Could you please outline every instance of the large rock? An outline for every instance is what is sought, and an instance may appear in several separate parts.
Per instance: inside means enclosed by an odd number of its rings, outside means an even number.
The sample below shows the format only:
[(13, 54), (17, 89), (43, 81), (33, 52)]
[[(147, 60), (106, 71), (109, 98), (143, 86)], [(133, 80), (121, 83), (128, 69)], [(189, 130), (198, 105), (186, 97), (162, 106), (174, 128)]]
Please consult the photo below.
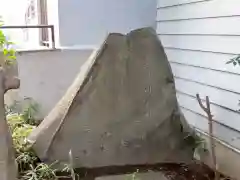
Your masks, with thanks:
[(33, 148), (41, 159), (47, 162), (52, 162), (57, 160), (69, 162), (69, 152), (71, 149), (75, 167), (95, 167), (116, 165), (153, 163), (166, 162), (186, 162), (190, 161), (193, 155), (191, 150), (187, 147), (184, 141), (183, 123), (180, 119), (180, 116), (172, 72), (163, 48), (156, 34), (152, 29), (145, 28), (131, 32), (127, 35), (117, 34), (110, 34), (99, 50), (92, 54), (83, 67), (73, 83), (69, 88), (65, 95), (35, 131), (30, 135), (29, 139), (33, 144)]
[(11, 134), (9, 130), (5, 115), (4, 95), (7, 91), (11, 89), (15, 89), (19, 87), (20, 83), (19, 79), (15, 77), (15, 73), (13, 73), (12, 69), (13, 67), (5, 65), (3, 56), (0, 56), (0, 179), (3, 180), (16, 180), (17, 178), (17, 169), (15, 161), (15, 157), (12, 140)]

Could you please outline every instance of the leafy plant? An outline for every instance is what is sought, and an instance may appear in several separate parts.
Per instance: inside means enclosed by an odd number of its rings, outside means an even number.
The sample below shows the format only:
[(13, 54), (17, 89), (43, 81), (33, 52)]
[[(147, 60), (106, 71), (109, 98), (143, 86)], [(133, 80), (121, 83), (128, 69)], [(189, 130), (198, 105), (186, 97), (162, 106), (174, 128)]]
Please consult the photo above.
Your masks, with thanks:
[[(38, 103), (36, 102), (31, 98), (24, 98), (23, 101), (16, 101), (10, 106), (6, 106), (6, 111), (9, 117), (17, 119), (16, 120), (16, 122), (20, 121), (20, 122), (24, 121), (24, 123), (29, 124), (35, 126), (36, 126), (40, 123), (38, 122), (37, 122), (35, 118), (37, 114), (39, 111), (40, 107)], [(13, 122), (15, 121), (10, 121)]]
[(18, 168), (19, 174), (24, 174), (26, 170), (30, 169), (30, 165), (32, 165), (37, 164), (38, 160), (38, 159), (34, 152), (30, 150), (29, 150), (25, 152), (18, 153), (16, 157), (16, 161), (18, 165)]
[(0, 51), (2, 51), (4, 56), (6, 57), (5, 59), (5, 63), (9, 65), (14, 63), (16, 59), (16, 53), (15, 49), (12, 48), (12, 46), (14, 43), (8, 40), (4, 33), (1, 29), (1, 26), (3, 26), (3, 22), (0, 16)]
[(27, 106), (29, 107), (25, 107), (23, 110), (23, 111), (22, 115), (25, 121), (25, 123), (32, 125), (38, 125), (35, 119), (35, 115), (36, 115), (39, 109), (39, 104), (33, 101)]
[[(16, 152), (19, 153), (27, 151), (30, 145), (26, 140), (27, 137), (37, 125), (36, 121), (35, 121), (34, 117), (37, 112), (37, 109), (35, 104), (31, 104), (31, 103), (27, 106), (26, 106), (19, 112), (18, 108), (16, 108), (16, 103), (17, 104), (19, 103), (17, 102), (11, 107), (6, 107), (7, 109), (7, 116), (6, 116), (8, 124), (10, 128), (12, 135), (14, 147), (16, 148)], [(13, 108), (14, 106), (15, 106), (15, 108)]]
[(240, 65), (240, 55), (238, 55), (238, 56), (233, 58), (226, 62), (228, 63), (225, 64), (233, 64), (234, 66), (239, 65)]
[[(19, 175), (19, 179), (22, 180), (55, 180), (56, 178), (55, 172), (56, 170), (52, 168), (52, 166), (40, 162), (38, 158), (34, 152), (31, 148), (31, 144), (29, 144), (26, 140), (27, 137), (32, 131), (36, 126), (27, 123), (30, 122), (34, 122), (33, 120), (29, 121), (29, 116), (24, 116), (20, 113), (13, 113), (6, 117), (8, 117), (8, 124), (10, 124), (12, 134), (13, 142), (16, 152), (16, 161), (18, 165)], [(28, 119), (23, 119), (26, 118)]]
[(6, 106), (7, 110), (7, 116), (6, 116), (9, 127), (12, 134), (14, 148), (15, 148), (16, 159), (15, 159), (18, 165), (18, 167), (20, 179), (25, 179), (21, 177), (24, 176), (37, 164), (39, 160), (38, 158), (32, 150), (31, 148), (31, 144), (28, 143), (26, 139), (27, 137), (32, 131), (36, 126), (28, 123), (29, 120), (24, 115), (24, 111), (22, 112), (18, 112)]
[(24, 122), (24, 120), (22, 116), (18, 113), (12, 113), (10, 114), (11, 113), (7, 114), (6, 119), (7, 117), (8, 124), (10, 128), (11, 132), (13, 132), (16, 127), (17, 129), (17, 127), (22, 125)]
[(26, 139), (28, 136), (32, 131), (35, 127), (28, 124), (24, 124), (17, 128), (15, 128), (12, 134), (12, 135), (14, 146), (15, 147), (17, 152), (24, 152), (28, 150), (31, 145), (28, 143)]
[[(29, 98), (25, 98), (29, 103), (22, 108), (21, 106), (22, 102), (17, 101), (11, 106), (6, 106), (6, 110), (7, 114), (6, 115), (9, 127), (12, 134), (13, 142), (15, 148), (16, 160), (18, 166), (19, 176), (19, 180), (53, 180), (57, 179), (56, 174), (57, 170), (52, 167), (56, 162), (50, 165), (41, 162), (31, 147), (32, 146), (26, 139), (28, 136), (37, 125), (36, 121), (34, 118), (36, 113), (38, 112), (39, 106), (36, 102)], [(69, 155), (69, 164), (64, 164), (65, 168), (61, 171), (68, 172), (70, 177), (75, 180), (75, 176), (79, 178), (75, 173), (73, 167), (73, 163), (72, 154), (70, 150)]]
[(24, 175), (21, 178), (21, 180), (55, 180), (56, 178), (56, 173), (55, 175), (56, 170), (54, 170), (49, 166), (43, 163), (39, 163), (35, 168), (33, 165), (30, 165), (30, 169), (26, 171)]
[(202, 149), (203, 151), (207, 151), (206, 144), (205, 140), (203, 139), (199, 136), (193, 131), (193, 132), (186, 134), (188, 135), (184, 138), (185, 142), (195, 150), (198, 149)]

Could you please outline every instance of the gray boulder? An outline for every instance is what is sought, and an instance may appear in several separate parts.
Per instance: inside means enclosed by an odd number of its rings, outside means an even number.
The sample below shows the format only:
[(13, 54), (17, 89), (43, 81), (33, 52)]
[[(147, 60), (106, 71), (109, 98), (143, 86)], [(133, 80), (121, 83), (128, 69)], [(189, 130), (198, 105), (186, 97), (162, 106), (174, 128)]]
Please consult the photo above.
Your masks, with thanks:
[(65, 95), (40, 125), (28, 138), (33, 144), (34, 149), (40, 158), (46, 162), (53, 162), (57, 160), (65, 162), (69, 162), (69, 152), (71, 149), (74, 167), (89, 167), (89, 168), (114, 165), (149, 164), (164, 162), (187, 162), (191, 161), (193, 154), (192, 149), (188, 148), (184, 140), (186, 122), (181, 120), (176, 95), (174, 81), (170, 66), (161, 43), (156, 34), (151, 28), (144, 28), (133, 31), (126, 35), (113, 33), (109, 34), (102, 46), (95, 52), (91, 56), (81, 68), (79, 74), (69, 88)]

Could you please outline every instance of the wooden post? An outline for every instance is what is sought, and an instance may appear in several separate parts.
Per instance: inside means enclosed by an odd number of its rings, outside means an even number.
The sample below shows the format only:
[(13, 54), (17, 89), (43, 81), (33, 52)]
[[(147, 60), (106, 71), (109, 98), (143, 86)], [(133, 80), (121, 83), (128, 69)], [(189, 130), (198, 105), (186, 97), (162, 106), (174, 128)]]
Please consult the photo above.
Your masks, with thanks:
[(19, 88), (20, 82), (18, 78), (13, 75), (15, 74), (11, 72), (11, 68), (9, 65), (8, 67), (4, 65), (4, 57), (0, 55), (0, 179), (3, 180), (16, 180), (17, 178), (17, 167), (15, 161), (15, 156), (12, 139), (10, 131), (7, 122), (6, 118), (4, 100), (4, 93), (11, 89), (15, 89)]

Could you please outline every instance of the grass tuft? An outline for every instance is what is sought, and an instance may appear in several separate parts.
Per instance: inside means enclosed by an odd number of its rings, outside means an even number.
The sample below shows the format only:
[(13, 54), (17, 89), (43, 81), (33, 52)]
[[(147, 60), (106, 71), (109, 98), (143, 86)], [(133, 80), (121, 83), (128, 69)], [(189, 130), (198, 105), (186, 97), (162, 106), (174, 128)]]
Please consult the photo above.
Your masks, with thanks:
[(34, 118), (38, 110), (38, 106), (37, 103), (31, 103), (23, 108), (19, 112), (18, 102), (16, 102), (14, 106), (6, 107), (7, 116), (7, 120), (13, 139), (13, 143), (15, 150), (16, 161), (18, 166), (18, 175), (19, 180), (56, 180), (56, 173), (55, 175), (56, 170), (51, 167), (53, 166), (42, 163), (36, 155), (34, 151), (32, 150), (31, 145), (27, 140), (27, 138), (33, 129), (37, 127), (38, 123)]

